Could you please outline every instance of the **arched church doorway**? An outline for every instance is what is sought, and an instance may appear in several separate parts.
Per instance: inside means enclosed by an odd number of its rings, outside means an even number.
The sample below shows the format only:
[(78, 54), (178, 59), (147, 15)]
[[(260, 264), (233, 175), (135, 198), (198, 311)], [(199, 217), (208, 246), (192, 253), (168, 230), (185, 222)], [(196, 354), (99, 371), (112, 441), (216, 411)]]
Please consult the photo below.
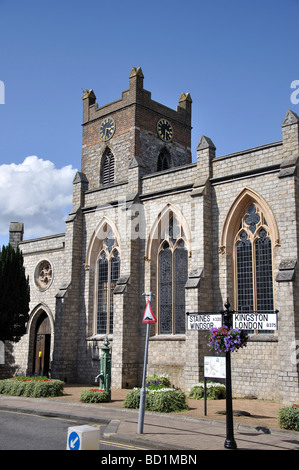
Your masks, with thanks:
[(33, 373), (37, 375), (45, 376), (49, 376), (50, 368), (50, 356), (51, 334), (51, 327), (49, 318), (47, 314), (43, 311), (39, 317), (36, 323), (35, 333)]

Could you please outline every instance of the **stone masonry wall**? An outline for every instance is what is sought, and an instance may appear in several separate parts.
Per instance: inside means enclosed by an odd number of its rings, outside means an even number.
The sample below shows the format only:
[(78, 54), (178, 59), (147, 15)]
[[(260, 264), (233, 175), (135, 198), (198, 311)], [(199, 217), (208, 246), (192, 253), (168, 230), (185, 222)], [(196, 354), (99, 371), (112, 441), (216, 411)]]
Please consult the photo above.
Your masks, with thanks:
[[(30, 317), (27, 328), (27, 334), (23, 336), (19, 342), (14, 344), (7, 344), (8, 363), (10, 358), (12, 365), (10, 373), (18, 373), (31, 374), (33, 367), (34, 323), (35, 325), (34, 317), (44, 311), (48, 314), (51, 322), (52, 331), (51, 354), (51, 361), (53, 357), (53, 350), (54, 326), (56, 307), (55, 296), (63, 283), (65, 266), (64, 263), (64, 234), (61, 234), (33, 240), (23, 241), (19, 246), (23, 254), (26, 276), (29, 275), (30, 285)], [(46, 290), (42, 290), (36, 281), (36, 277), (40, 263), (45, 260), (49, 261), (53, 269), (52, 281)]]
[[(174, 213), (182, 228), (188, 252), (188, 279), (185, 287), (186, 311), (220, 311), (228, 297), (232, 307), (236, 308), (236, 294), (234, 288), (234, 235), (238, 227), (238, 208), (252, 201), (262, 204), (272, 235), (273, 281), (275, 306), (278, 310), (278, 330), (273, 334), (252, 334), (245, 350), (232, 354), (233, 396), (254, 395), (262, 399), (299, 402), (297, 346), (299, 339), (299, 289), (296, 268), (298, 257), (298, 195), (297, 163), (299, 146), (299, 118), (289, 110), (282, 124), (282, 141), (216, 158), (216, 148), (208, 137), (202, 136), (197, 147), (197, 162), (191, 163), (190, 139), (191, 127), (191, 99), (188, 94), (181, 97), (177, 110), (172, 110), (153, 101), (149, 92), (143, 89), (143, 75), (141, 69), (131, 69), (130, 88), (122, 93), (121, 99), (99, 108), (92, 90), (83, 94), (83, 128), (82, 171), (74, 178), (73, 205), (66, 223), (66, 233), (20, 243), (31, 287), (30, 318), (28, 332), (17, 345), (5, 345), (14, 371), (30, 372), (33, 364), (33, 350), (36, 319), (42, 310), (49, 315), (51, 327), (51, 359), (54, 373), (60, 378), (90, 384), (99, 372), (99, 357), (105, 336), (96, 334), (95, 321), (97, 308), (96, 287), (97, 259), (103, 243), (99, 232), (109, 225), (117, 239), (120, 258), (120, 280), (114, 295), (114, 332), (109, 337), (112, 353), (112, 387), (119, 388), (140, 385), (142, 377), (145, 331), (142, 319), (147, 298), (142, 294), (153, 292), (152, 306), (154, 314), (158, 314), (157, 261), (160, 240), (157, 236), (159, 224), (170, 212)], [(148, 374), (168, 373), (173, 384), (188, 392), (203, 376), (204, 355), (213, 355), (207, 349), (207, 332), (189, 331), (180, 335), (159, 335), (157, 325), (152, 325), (149, 346)], [(108, 147), (115, 156), (115, 182), (108, 186), (101, 186), (101, 157)], [(165, 145), (156, 135), (156, 121), (161, 116), (166, 116), (172, 123), (176, 140)], [(113, 116), (116, 124), (115, 136), (106, 143), (100, 141), (98, 133), (100, 120), (109, 115)], [(37, 268), (44, 259), (52, 264), (53, 275), (48, 287), (43, 290), (37, 285)], [(160, 151), (166, 148), (170, 154), (171, 168), (157, 173), (157, 159)]]
[[(213, 226), (219, 228), (214, 231), (213, 241), (214, 265), (213, 283), (215, 287), (215, 304), (222, 305), (228, 296), (233, 302), (232, 263), (230, 247), (221, 247), (221, 237), (226, 217), (235, 198), (246, 188), (254, 192), (264, 199), (275, 219), (279, 233), (279, 240), (273, 240), (273, 279), (275, 308), (279, 309), (278, 320), (278, 331), (273, 335), (265, 335), (259, 334), (251, 336), (248, 346), (244, 351), (233, 354), (232, 364), (233, 370), (233, 393), (237, 396), (252, 394), (262, 398), (285, 401), (298, 399), (298, 365), (291, 363), (290, 341), (298, 337), (293, 321), (296, 310), (293, 286), (294, 280), (285, 282), (276, 282), (281, 261), (297, 260), (297, 220), (295, 186), (297, 181), (294, 162), (290, 160), (290, 153), (285, 146), (287, 130), (285, 128), (283, 142), (248, 151), (244, 153), (213, 161), (213, 177), (211, 181), (213, 190)], [(225, 174), (224, 169), (229, 170)], [(216, 257), (218, 246), (219, 252)]]

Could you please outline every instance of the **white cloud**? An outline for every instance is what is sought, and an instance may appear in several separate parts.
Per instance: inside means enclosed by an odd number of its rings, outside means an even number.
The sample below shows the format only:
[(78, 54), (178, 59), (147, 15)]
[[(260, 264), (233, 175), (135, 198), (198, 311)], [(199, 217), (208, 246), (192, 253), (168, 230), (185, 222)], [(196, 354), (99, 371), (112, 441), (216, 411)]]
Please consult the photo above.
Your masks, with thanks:
[(49, 235), (64, 232), (65, 228), (64, 221), (67, 215), (68, 210), (72, 203), (72, 182), (77, 170), (70, 165), (58, 169), (53, 162), (39, 158), (36, 156), (29, 156), (20, 164), (6, 164), (0, 165), (0, 234), (8, 234), (10, 221), (24, 222), (24, 239)]

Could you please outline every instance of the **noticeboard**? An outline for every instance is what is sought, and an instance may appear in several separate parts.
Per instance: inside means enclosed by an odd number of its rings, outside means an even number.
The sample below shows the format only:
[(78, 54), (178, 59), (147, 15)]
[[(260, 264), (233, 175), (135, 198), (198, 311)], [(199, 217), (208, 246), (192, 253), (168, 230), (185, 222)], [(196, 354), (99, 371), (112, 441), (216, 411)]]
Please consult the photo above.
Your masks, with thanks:
[(226, 378), (226, 358), (224, 357), (212, 356), (204, 356), (204, 377), (211, 378)]

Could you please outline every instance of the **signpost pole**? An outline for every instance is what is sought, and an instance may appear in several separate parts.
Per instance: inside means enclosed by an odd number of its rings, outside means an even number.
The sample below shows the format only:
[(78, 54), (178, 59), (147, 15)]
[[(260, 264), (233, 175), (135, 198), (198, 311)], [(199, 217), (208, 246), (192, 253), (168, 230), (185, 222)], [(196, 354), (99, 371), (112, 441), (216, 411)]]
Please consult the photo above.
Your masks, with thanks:
[[(234, 438), (233, 420), (232, 397), (231, 374), (231, 358), (229, 350), (226, 354), (226, 437), (224, 447), (230, 449), (236, 449), (237, 445)], [(231, 327), (232, 325), (232, 314), (233, 312), (229, 310), (230, 305), (228, 300), (225, 305), (226, 311), (223, 312), (224, 321), (224, 325)]]
[(145, 398), (146, 392), (145, 388), (146, 372), (147, 368), (148, 352), (148, 347), (149, 335), (150, 325), (149, 322), (146, 326), (146, 341), (145, 346), (144, 365), (143, 372), (142, 387), (140, 393), (140, 400), (139, 413), (138, 430), (138, 434), (142, 434), (143, 432), (144, 419), (145, 407)]
[[(241, 330), (255, 329), (262, 330), (277, 330), (277, 318), (278, 310), (272, 311), (266, 311), (238, 312), (230, 309), (230, 304), (228, 299), (224, 306), (226, 310), (222, 311), (218, 314), (215, 312), (186, 312), (188, 319), (188, 330), (192, 331), (205, 330), (210, 330), (213, 328), (218, 328), (224, 325), (230, 328), (237, 328)], [(236, 449), (237, 445), (234, 438), (233, 421), (232, 396), (231, 373), (231, 353), (228, 351), (225, 358), (226, 380), (226, 438), (224, 448)], [(206, 416), (206, 377), (209, 376), (205, 374), (205, 387), (204, 391), (205, 397), (205, 405), (204, 412)], [(233, 313), (235, 317), (233, 320)]]
[[(151, 323), (147, 322), (146, 329), (145, 354), (144, 352), (144, 365), (143, 370), (142, 387), (140, 393), (139, 417), (138, 422), (138, 428), (137, 433), (142, 435), (143, 431), (144, 422), (145, 404), (146, 391), (145, 386), (146, 376), (148, 357), (148, 348), (149, 338), (150, 328), (150, 324)], [(151, 292), (148, 294), (143, 294), (145, 295), (149, 295), (149, 303), (151, 303), (152, 294)]]
[(207, 416), (207, 394), (206, 387), (207, 389), (206, 383), (207, 381), (205, 376), (204, 379), (204, 415)]

